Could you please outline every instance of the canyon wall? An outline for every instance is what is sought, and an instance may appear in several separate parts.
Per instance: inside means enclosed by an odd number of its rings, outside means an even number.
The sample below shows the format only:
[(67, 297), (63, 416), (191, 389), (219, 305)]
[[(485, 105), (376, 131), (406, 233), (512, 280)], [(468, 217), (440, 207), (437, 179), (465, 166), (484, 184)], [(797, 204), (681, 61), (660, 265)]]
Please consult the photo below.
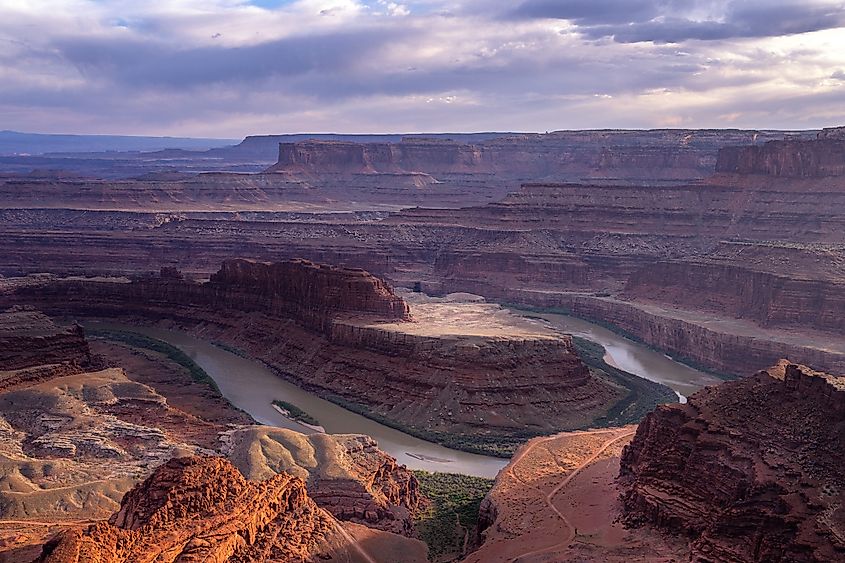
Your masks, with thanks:
[(781, 324), (769, 330), (760, 328), (752, 323), (737, 323), (728, 319), (694, 310), (679, 310), (646, 302), (624, 301), (610, 297), (598, 297), (590, 294), (523, 290), (509, 293), (510, 299), (537, 307), (558, 309), (582, 318), (611, 326), (642, 342), (665, 352), (680, 360), (724, 374), (740, 376), (755, 370), (761, 365), (770, 365), (783, 357), (833, 373), (845, 373), (845, 346), (839, 336), (822, 333), (797, 333)]
[[(261, 360), (282, 375), (301, 386), (333, 400), (339, 400), (433, 440), (450, 440), (455, 447), (472, 447), (477, 442), (508, 451), (526, 434), (592, 425), (628, 392), (593, 376), (578, 357), (568, 337), (472, 337), (411, 334), (401, 328), (409, 323), (407, 306), (386, 287), (360, 271), (323, 269), (299, 260), (289, 266), (302, 271), (291, 279), (309, 279), (305, 285), (280, 283), (274, 276), (287, 268), (241, 262), (229, 262), (208, 283), (200, 284), (170, 276), (149, 278), (131, 283), (90, 280), (53, 280), (36, 287), (24, 287), (6, 299), (35, 304), (53, 313), (171, 323), (201, 333), (203, 337), (232, 345)], [(326, 297), (311, 296), (311, 275), (335, 285), (324, 290)], [(347, 300), (344, 306), (337, 305), (334, 299)], [(379, 326), (392, 320), (389, 328)]]
[[(383, 140), (368, 142), (345, 140), (303, 140), (279, 143), (278, 162), (267, 171), (309, 175), (334, 174), (370, 174), (425, 173), (441, 178), (450, 174), (488, 174), (525, 179), (555, 178), (562, 179), (603, 178), (631, 181), (645, 180), (685, 180), (701, 178), (712, 172), (719, 147), (782, 138), (784, 133), (730, 130), (665, 130), (639, 131), (595, 130), (591, 131), (562, 131), (543, 134), (513, 134), (469, 141), (459, 138), (404, 137), (400, 142)], [(812, 134), (798, 134), (803, 138)]]
[(845, 140), (839, 127), (823, 130), (816, 140), (796, 140), (770, 141), (760, 146), (727, 147), (720, 149), (716, 166), (716, 172), (750, 175), (762, 175), (778, 177), (812, 177), (841, 176), (845, 175)]
[(803, 366), (782, 362), (774, 368), (740, 380), (700, 390), (685, 404), (662, 406), (644, 419), (622, 457), (620, 475), (624, 485), (623, 501), (629, 524), (648, 523), (673, 532), (688, 534), (692, 539), (693, 559), (705, 561), (814, 562), (841, 560), (845, 555), (845, 519), (842, 463), (838, 462), (845, 447), (845, 379), (814, 372)]
[(800, 326), (844, 334), (845, 328), (845, 276), (840, 280), (807, 279), (802, 271), (788, 270), (778, 273), (754, 270), (748, 264), (719, 262), (711, 259), (702, 261), (659, 261), (634, 273), (629, 279), (625, 292), (626, 296), (648, 301), (657, 301), (687, 308), (718, 312), (737, 318), (751, 319), (763, 327)]
[(382, 280), (361, 269), (343, 268), (315, 264), (305, 260), (296, 260), (269, 264), (245, 260), (227, 260), (203, 287), (203, 293), (210, 295), (209, 303), (218, 301), (244, 311), (269, 309), (276, 315), (293, 317), (313, 328), (328, 330), (333, 317), (338, 314), (370, 315), (385, 320), (411, 320), (409, 306)]
[(62, 327), (58, 326), (48, 317), (33, 308), (21, 307), (13, 307), (4, 311), (0, 310), (0, 371), (16, 370), (38, 365), (53, 364), (63, 364), (80, 369), (90, 364), (91, 356), (82, 328), (77, 325)]

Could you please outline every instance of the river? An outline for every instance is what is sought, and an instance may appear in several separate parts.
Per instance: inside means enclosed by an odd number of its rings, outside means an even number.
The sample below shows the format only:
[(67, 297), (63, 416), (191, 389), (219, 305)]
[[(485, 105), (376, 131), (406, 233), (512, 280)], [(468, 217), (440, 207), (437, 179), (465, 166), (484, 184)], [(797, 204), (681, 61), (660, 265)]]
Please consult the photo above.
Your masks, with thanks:
[[(414, 437), (347, 410), (300, 388), (276, 375), (262, 363), (242, 357), (183, 332), (164, 329), (112, 323), (95, 323), (99, 327), (137, 332), (169, 343), (185, 352), (214, 379), (221, 392), (232, 404), (248, 413), (259, 423), (293, 429), (305, 433), (316, 431), (283, 416), (274, 409), (271, 402), (275, 399), (290, 402), (318, 420), (328, 433), (355, 433), (373, 436), (381, 449), (412, 469), (458, 473), (493, 478), (508, 460), (457, 451)], [(666, 384), (684, 396), (698, 388), (720, 381), (714, 377), (678, 363), (661, 354), (591, 323), (562, 315), (543, 314), (543, 318), (553, 328), (585, 337), (602, 345), (607, 349), (606, 361), (626, 371)]]
[(681, 402), (685, 402), (687, 397), (702, 387), (717, 384), (723, 380), (711, 374), (694, 369), (648, 347), (621, 336), (606, 328), (581, 319), (559, 314), (539, 314), (531, 313), (531, 317), (539, 317), (545, 320), (551, 328), (563, 333), (579, 336), (602, 345), (606, 351), (604, 358), (607, 363), (620, 369), (652, 381), (664, 384), (675, 391)]

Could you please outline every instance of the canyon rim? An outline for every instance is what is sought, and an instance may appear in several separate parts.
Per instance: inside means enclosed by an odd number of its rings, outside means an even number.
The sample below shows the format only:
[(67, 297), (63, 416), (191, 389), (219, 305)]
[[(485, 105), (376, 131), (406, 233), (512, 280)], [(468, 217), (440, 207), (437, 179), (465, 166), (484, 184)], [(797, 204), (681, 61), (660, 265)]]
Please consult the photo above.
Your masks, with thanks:
[(72, 3), (0, 2), (0, 458), (0, 563), (228, 562), (233, 563), (550, 563), (579, 562), (802, 563), (845, 561), (845, 7), (831, 0), (667, 1), (187, 0), (131, 4), (114, 0), (82, 0)]

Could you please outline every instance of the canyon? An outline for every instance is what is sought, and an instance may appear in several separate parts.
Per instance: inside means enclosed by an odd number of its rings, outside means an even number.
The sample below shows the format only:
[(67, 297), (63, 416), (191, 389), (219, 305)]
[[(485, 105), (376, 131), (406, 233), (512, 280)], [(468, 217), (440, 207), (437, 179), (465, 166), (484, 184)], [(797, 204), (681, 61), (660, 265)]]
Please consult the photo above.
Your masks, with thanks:
[[(841, 160), (836, 128), (817, 133), (786, 134), (722, 131), (590, 132), (474, 139), (376, 139), (372, 144), (340, 139), (290, 140), (274, 172), (227, 179), (223, 176), (182, 180), (215, 193), (206, 205), (182, 205), (170, 188), (129, 179), (111, 189), (104, 179), (97, 198), (78, 205), (55, 196), (55, 190), (75, 196), (87, 190), (70, 186), (31, 192), (19, 185), (9, 189), (0, 224), (3, 237), (0, 274), (13, 277), (47, 270), (62, 275), (147, 275), (165, 265), (199, 277), (210, 276), (224, 260), (237, 256), (259, 260), (305, 258), (318, 262), (363, 268), (401, 288), (418, 286), (431, 295), (467, 291), (502, 301), (537, 307), (557, 307), (605, 323), (625, 322), (624, 331), (674, 355), (731, 375), (743, 374), (774, 362), (782, 356), (835, 373), (843, 366), (842, 318), (845, 253)], [(625, 173), (591, 179), (566, 166), (581, 166), (590, 159), (565, 155), (606, 150), (631, 153)], [(664, 162), (654, 170), (637, 164), (638, 151), (662, 151), (667, 162), (676, 151), (696, 151), (702, 164), (697, 174), (681, 174)], [(318, 199), (300, 204), (291, 192), (279, 193), (287, 208), (274, 207), (274, 195), (246, 195), (254, 184), (312, 182), (307, 191)], [(444, 177), (454, 173), (455, 153), (487, 155), (459, 175), (476, 188), (450, 186)], [(425, 188), (410, 187), (397, 177), (406, 174), (436, 177), (430, 188), (457, 191), (466, 199), (450, 202)], [(339, 144), (368, 157), (372, 171), (349, 170), (332, 148)], [(509, 151), (525, 155), (524, 162), (558, 166), (554, 175), (523, 167)], [(784, 322), (793, 327), (794, 343), (777, 340)], [(315, 183), (333, 183), (338, 191), (324, 198)], [(739, 167), (737, 153), (762, 154)], [(236, 200), (243, 196), (258, 203), (240, 207)], [(124, 205), (123, 193), (144, 203)], [(50, 209), (35, 203), (46, 199), (57, 204)], [(660, 175), (675, 175), (671, 182), (657, 181)], [(705, 326), (687, 321), (706, 316)], [(800, 170), (788, 162), (809, 162)], [(62, 252), (68, 245), (85, 251)], [(512, 175), (503, 169), (513, 161)], [(754, 165), (755, 158), (772, 166)], [(754, 350), (749, 359), (741, 350)]]
[[(324, 551), (350, 552), (349, 561), (372, 561), (359, 553), (357, 535), (391, 550), (407, 550), (413, 560), (425, 560), (425, 546), (412, 539), (412, 517), (425, 503), (414, 476), (381, 451), (366, 436), (324, 435), (304, 444), (300, 434), (256, 425), (248, 415), (231, 407), (214, 388), (196, 381), (188, 363), (177, 363), (164, 349), (98, 339), (88, 342), (79, 326), (61, 326), (35, 309), (18, 307), (0, 313), (0, 326), (15, 336), (15, 348), (2, 348), (11, 355), (0, 367), (2, 418), (2, 480), (0, 535), (4, 561), (32, 560), (52, 533), (63, 530), (58, 545), (49, 544), (43, 555), (47, 561), (103, 560), (136, 560), (154, 553), (173, 553), (164, 537), (174, 538), (175, 529), (197, 536), (196, 553), (202, 553), (200, 537), (205, 533), (236, 538), (241, 529), (268, 536), (252, 546), (235, 545), (228, 554), (247, 553), (257, 562), (271, 551), (310, 560), (319, 543)], [(135, 502), (130, 489), (162, 465), (162, 486), (184, 477), (190, 491), (135, 492)], [(205, 512), (184, 513), (189, 497), (208, 498), (209, 491), (224, 491), (232, 485), (229, 507), (196, 505)], [(173, 505), (157, 520), (139, 507), (126, 508), (127, 503), (140, 502), (149, 494), (166, 496)], [(216, 519), (216, 529), (185, 531), (197, 517)], [(141, 535), (162, 534), (156, 543), (136, 543), (141, 520), (150, 526)], [(103, 521), (116, 511), (129, 536), (125, 537)], [(295, 531), (305, 525), (293, 538), (276, 545), (279, 526)], [(237, 460), (250, 482), (227, 461), (213, 461), (223, 454)], [(184, 470), (173, 459), (196, 455)], [(237, 507), (241, 514), (223, 517)], [(319, 474), (314, 466), (315, 457), (320, 459)], [(128, 517), (127, 510), (142, 512)], [(265, 446), (272, 439), (276, 449)], [(253, 453), (266, 452), (260, 460)], [(169, 522), (170, 529), (156, 529)], [(207, 490), (194, 490), (199, 483)]]
[[(457, 521), (465, 542), (450, 555), (470, 561), (833, 561), (845, 557), (842, 470), (845, 355), (845, 142), (841, 127), (818, 131), (656, 130), (417, 136), (255, 136), (234, 147), (128, 155), (53, 156), (0, 160), (0, 392), (3, 420), (0, 561), (41, 561), (174, 559), (257, 560), (423, 561), (427, 556), (414, 525), (432, 507), (417, 478), (366, 435), (309, 433), (259, 424), (232, 406), (184, 350), (125, 329), (173, 330), (258, 362), (295, 386), (414, 436), (467, 451), (510, 458), (469, 526)], [(612, 355), (557, 330), (551, 319), (563, 314), (593, 321), (672, 358), (714, 373), (707, 388), (679, 398), (669, 388), (614, 370)], [(118, 322), (124, 329), (95, 328), (102, 320)], [(67, 170), (25, 168), (64, 162)]]
[(527, 441), (497, 478), (494, 487), (482, 503), (477, 548), (465, 560), (476, 562), (588, 561), (803, 562), (840, 561), (845, 555), (845, 516), (842, 509), (842, 467), (845, 379), (783, 361), (771, 368), (739, 380), (705, 388), (690, 397), (686, 404), (661, 405), (637, 426), (579, 432), (568, 432)]
[[(187, 280), (174, 270), (164, 268), (158, 276), (138, 280), (48, 279), (41, 285), (36, 279), (0, 297), (0, 301), (29, 304), (55, 315), (124, 319), (175, 326), (231, 346), (265, 362), (281, 376), (317, 394), (426, 439), (470, 451), (506, 455), (527, 436), (597, 424), (633, 393), (627, 382), (589, 368), (580, 360), (569, 338), (485, 304), (424, 302), (411, 307), (381, 280), (360, 269), (338, 268), (300, 260), (272, 263), (230, 259), (204, 283)], [(672, 393), (654, 384), (639, 400), (647, 410)]]

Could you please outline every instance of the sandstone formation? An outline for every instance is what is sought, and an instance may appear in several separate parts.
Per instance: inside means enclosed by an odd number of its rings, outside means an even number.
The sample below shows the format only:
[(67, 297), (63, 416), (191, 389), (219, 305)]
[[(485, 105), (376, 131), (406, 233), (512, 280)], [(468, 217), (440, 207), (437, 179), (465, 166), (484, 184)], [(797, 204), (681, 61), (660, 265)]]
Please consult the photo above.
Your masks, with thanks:
[[(722, 372), (745, 373), (771, 363), (785, 350), (791, 359), (834, 371), (842, 363), (841, 310), (845, 267), (845, 193), (828, 149), (841, 142), (841, 131), (832, 128), (819, 134), (733, 131), (563, 132), (540, 135), (477, 137), (328, 139), (315, 143), (302, 139), (255, 138), (244, 145), (278, 148), (278, 142), (296, 142), (286, 173), (170, 179), (185, 185), (127, 182), (114, 192), (104, 185), (93, 189), (78, 178), (16, 178), (0, 216), (0, 274), (11, 276), (47, 270), (64, 274), (143, 276), (165, 264), (199, 277), (207, 277), (232, 255), (262, 260), (304, 257), (315, 261), (363, 267), (399, 286), (418, 287), (432, 294), (469, 291), (500, 300), (542, 306), (576, 302), (585, 315), (608, 324), (626, 318), (625, 330), (653, 345)], [(742, 151), (778, 155), (769, 168), (730, 167), (731, 155)], [(338, 143), (363, 156), (367, 166), (350, 169), (330, 153)], [(20, 209), (48, 196), (62, 209)], [(83, 198), (99, 194), (86, 202), (55, 199), (56, 192)], [(297, 203), (296, 211), (278, 211), (281, 200)], [(472, 153), (475, 171), (465, 172), (463, 157)], [(386, 214), (387, 205), (422, 207)], [(693, 327), (684, 319), (707, 318), (706, 326)], [(794, 167), (803, 162), (821, 162), (802, 171)], [(19, 182), (53, 182), (30, 189)], [(369, 212), (323, 213), (367, 208)], [(725, 147), (716, 173), (718, 149)], [(831, 160), (805, 157), (826, 154)]]
[(641, 423), (633, 440), (623, 453), (620, 473), (625, 487), (623, 498), (629, 523), (646, 523), (691, 537), (694, 561), (822, 562), (845, 558), (845, 513), (843, 509), (845, 477), (840, 461), (845, 445), (845, 380), (784, 361), (774, 368), (740, 380), (701, 390), (682, 405), (661, 406)]
[(308, 493), (318, 505), (340, 520), (355, 522), (409, 536), (412, 531), (412, 517), (425, 503), (419, 491), (419, 484), (413, 474), (402, 466), (398, 466), (395, 460), (378, 449), (376, 442), (368, 436), (356, 435), (303, 434), (290, 430), (265, 426), (252, 426), (235, 429), (225, 434), (223, 453), (251, 481), (261, 481), (283, 471), (303, 479), (307, 484)]
[(118, 511), (107, 522), (94, 525), (85, 530), (76, 529), (65, 532), (44, 546), (39, 563), (73, 563), (81, 560), (96, 563), (114, 563), (134, 561), (183, 562), (191, 561), (288, 562), (321, 560), (337, 556), (344, 543), (332, 519), (318, 508), (309, 497), (301, 480), (284, 472), (260, 483), (249, 482), (229, 463), (221, 458), (186, 457), (174, 459), (157, 469), (149, 478), (125, 495)]
[[(6, 365), (20, 367), (13, 370), (0, 369), (0, 517), (0, 561), (32, 560), (34, 547), (44, 541), (45, 535), (104, 518), (118, 509), (122, 495), (157, 466), (176, 456), (227, 452), (248, 464), (251, 478), (262, 480), (288, 469), (306, 477), (313, 472), (308, 486), (316, 490), (317, 500), (345, 519), (410, 534), (412, 516), (422, 502), (413, 474), (376, 448), (374, 441), (362, 436), (315, 437), (320, 452), (310, 456), (292, 445), (307, 441), (303, 435), (270, 427), (252, 426), (250, 417), (232, 408), (215, 390), (193, 380), (188, 370), (154, 351), (101, 341), (87, 343), (80, 327), (62, 328), (37, 310), (16, 307), (0, 315), (5, 341), (16, 345), (2, 348)], [(424, 560), (424, 548), (412, 541), (351, 524), (350, 533), (383, 547), (386, 553), (408, 548), (411, 560)], [(263, 444), (259, 436), (284, 436), (291, 449), (303, 455), (285, 466), (280, 446), (255, 457)], [(165, 283), (181, 279), (177, 272), (165, 270)], [(84, 546), (81, 561), (95, 556)], [(350, 561), (370, 561), (352, 553)], [(102, 560), (119, 560), (118, 552)], [(101, 369), (102, 365), (121, 366)]]
[(211, 277), (207, 287), (215, 294), (214, 299), (233, 304), (236, 308), (244, 310), (269, 310), (275, 315), (293, 317), (310, 327), (327, 330), (334, 315), (348, 313), (359, 315), (371, 315), (384, 320), (410, 320), (409, 308), (383, 281), (360, 269), (339, 268), (298, 260), (269, 264), (243, 260), (230, 260), (224, 262), (220, 270)]
[(533, 439), (522, 446), (506, 468), (498, 476), (493, 488), (482, 503), (477, 538), (473, 544), (474, 550), (464, 560), (473, 563), (538, 563), (544, 561), (662, 562), (687, 560), (689, 550), (683, 538), (673, 538), (649, 529), (626, 529), (620, 519), (622, 508), (614, 480), (618, 473), (620, 453), (633, 434), (633, 426), (601, 430), (565, 433)]
[[(500, 454), (510, 451), (523, 437), (546, 431), (589, 426), (629, 394), (623, 384), (595, 376), (577, 356), (568, 337), (547, 333), (512, 333), (506, 324), (489, 333), (426, 333), (426, 323), (409, 322), (407, 305), (379, 280), (360, 270), (321, 268), (303, 260), (273, 265), (230, 261), (205, 284), (159, 276), (130, 283), (90, 280), (55, 280), (39, 287), (22, 288), (10, 300), (36, 304), (54, 313), (173, 322), (213, 340), (228, 343), (261, 360), (298, 385), (333, 400), (340, 400), (428, 437), (462, 447), (492, 447)], [(451, 442), (456, 434), (471, 435), (465, 442)]]
[[(4, 311), (0, 311), (0, 373), (40, 365), (52, 365), (67, 372), (80, 370), (91, 362), (91, 355), (81, 326), (59, 327), (52, 320), (33, 308), (13, 307)], [(10, 383), (5, 377), (0, 380), (0, 389), (6, 388)]]

